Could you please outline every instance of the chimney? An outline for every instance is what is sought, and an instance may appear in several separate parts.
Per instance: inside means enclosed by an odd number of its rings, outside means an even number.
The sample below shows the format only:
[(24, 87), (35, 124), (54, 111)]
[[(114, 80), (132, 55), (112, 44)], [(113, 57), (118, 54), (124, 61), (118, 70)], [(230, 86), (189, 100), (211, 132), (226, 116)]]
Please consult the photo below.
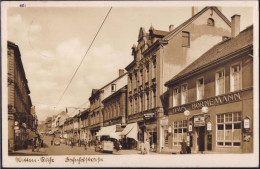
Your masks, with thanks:
[(119, 77), (123, 75), (124, 73), (124, 69), (119, 69)]
[(172, 31), (174, 29), (174, 25), (169, 25), (169, 31)]
[(235, 14), (235, 16), (234, 14), (231, 18), (231, 37), (233, 38), (237, 36), (240, 32), (240, 15)]
[(192, 16), (196, 15), (198, 12), (198, 7), (196, 7), (192, 6)]

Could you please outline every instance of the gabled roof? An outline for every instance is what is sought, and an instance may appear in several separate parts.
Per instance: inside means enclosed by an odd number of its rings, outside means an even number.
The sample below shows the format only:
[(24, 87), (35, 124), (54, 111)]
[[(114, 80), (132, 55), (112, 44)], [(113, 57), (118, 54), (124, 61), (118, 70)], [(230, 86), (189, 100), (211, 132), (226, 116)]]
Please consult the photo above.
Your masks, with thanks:
[(253, 25), (251, 25), (244, 30), (238, 35), (234, 38), (230, 38), (215, 45), (196, 60), (184, 69), (170, 80), (164, 84), (168, 85), (179, 79), (183, 78), (190, 73), (193, 72), (200, 70), (205, 67), (209, 64), (219, 60), (219, 59), (226, 58), (226, 56), (239, 50), (247, 47), (253, 44)]
[(177, 27), (163, 38), (163, 40), (167, 40), (171, 39), (171, 37), (178, 33), (181, 30), (196, 19), (205, 12), (209, 9), (211, 8), (227, 23), (231, 28), (231, 22), (219, 11), (217, 7), (206, 7), (204, 8), (199, 12)]

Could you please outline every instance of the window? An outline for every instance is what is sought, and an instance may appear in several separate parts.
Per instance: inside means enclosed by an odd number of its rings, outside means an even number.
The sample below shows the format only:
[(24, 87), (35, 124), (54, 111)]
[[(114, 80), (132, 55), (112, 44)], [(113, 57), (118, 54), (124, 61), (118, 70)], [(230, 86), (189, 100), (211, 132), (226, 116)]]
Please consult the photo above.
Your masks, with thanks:
[(134, 101), (135, 105), (134, 106), (134, 113), (137, 113), (137, 98), (135, 98)]
[(146, 93), (146, 99), (145, 110), (148, 110), (149, 108), (149, 93)]
[(237, 64), (232, 66), (231, 67), (231, 81), (230, 79), (231, 83), (231, 92), (238, 90), (240, 90), (242, 87), (242, 77), (241, 64)]
[(146, 74), (145, 79), (146, 77), (145, 82), (147, 82), (149, 81), (149, 64), (146, 68)]
[(142, 97), (140, 95), (139, 100), (139, 112), (143, 111), (142, 110), (142, 105), (143, 105), (142, 101)]
[(181, 145), (181, 142), (183, 142), (183, 138), (186, 142), (187, 136), (187, 121), (185, 120), (181, 121), (177, 121), (173, 122), (173, 145)]
[(175, 88), (173, 91), (173, 107), (176, 106), (178, 106), (178, 98), (179, 92), (178, 88)]
[(112, 92), (116, 91), (116, 84), (112, 84), (111, 87)]
[(216, 138), (217, 142), (217, 146), (239, 146), (241, 145), (242, 121), (241, 116), (241, 112), (235, 112), (231, 113), (228, 113), (217, 115), (217, 136)]
[(212, 18), (208, 18), (207, 23), (208, 26), (214, 26), (214, 20)]
[(182, 32), (182, 47), (190, 47), (190, 33), (188, 32)]
[(141, 68), (140, 73), (140, 85), (144, 84), (143, 83), (143, 70)]
[(132, 104), (132, 100), (130, 100), (130, 108), (129, 113), (131, 116), (132, 112), (132, 106), (133, 108)]
[(129, 77), (129, 91), (133, 90), (132, 89), (132, 77)]
[(188, 101), (188, 86), (189, 85), (186, 84), (182, 85), (181, 90), (181, 104), (186, 104)]
[(197, 100), (200, 100), (204, 98), (204, 80), (205, 79), (201, 78), (197, 80)]
[(156, 62), (154, 60), (153, 64), (152, 77), (153, 78), (151, 79), (156, 78)]
[(225, 75), (224, 74), (224, 70), (222, 70), (216, 73), (216, 95), (220, 95), (225, 93), (225, 84), (224, 86), (225, 82), (225, 78), (224, 80)]
[(153, 90), (153, 108), (157, 107), (156, 106), (156, 90)]

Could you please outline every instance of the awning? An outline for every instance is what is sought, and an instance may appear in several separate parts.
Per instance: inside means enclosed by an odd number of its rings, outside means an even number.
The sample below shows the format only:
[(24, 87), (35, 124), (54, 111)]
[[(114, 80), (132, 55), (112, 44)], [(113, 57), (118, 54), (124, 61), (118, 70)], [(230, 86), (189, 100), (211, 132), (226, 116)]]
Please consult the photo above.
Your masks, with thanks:
[(116, 125), (111, 125), (113, 126), (102, 127), (100, 131), (98, 132), (97, 132), (96, 136), (109, 136), (111, 138), (120, 139), (120, 135), (119, 134), (121, 133), (117, 132), (116, 131)]
[(36, 137), (38, 137), (35, 132), (31, 131), (30, 133), (29, 131), (28, 139), (30, 140)]
[(120, 135), (123, 136), (125, 135), (126, 137), (131, 138), (137, 141), (138, 141), (137, 136), (138, 132), (137, 127), (137, 123), (130, 123), (132, 124), (127, 124), (127, 125), (123, 131), (122, 131)]

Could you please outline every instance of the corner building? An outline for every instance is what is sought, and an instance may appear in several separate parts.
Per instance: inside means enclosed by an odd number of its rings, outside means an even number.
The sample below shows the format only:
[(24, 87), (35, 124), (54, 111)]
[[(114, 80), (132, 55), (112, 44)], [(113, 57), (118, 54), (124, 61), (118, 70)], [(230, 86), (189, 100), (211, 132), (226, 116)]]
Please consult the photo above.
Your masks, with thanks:
[(205, 53), (190, 65), (183, 70), (172, 79), (165, 84), (169, 89), (169, 118), (170, 134), (169, 141), (170, 147), (173, 151), (180, 152), (181, 148), (181, 142), (184, 140), (191, 148), (192, 153), (203, 152), (246, 153), (253, 153), (253, 91), (253, 26), (248, 27), (240, 33), (239, 22), (240, 15), (234, 15), (232, 18), (232, 27), (231, 38), (224, 38), (223, 41), (217, 44)]
[(198, 12), (197, 7), (192, 7), (192, 17), (177, 27), (175, 29), (173, 25), (169, 25), (169, 31), (156, 30), (152, 26), (147, 33), (144, 28), (140, 28), (138, 39), (138, 44), (132, 47), (132, 53), (134, 60), (125, 68), (128, 72), (128, 108), (127, 123), (138, 123), (138, 149), (141, 142), (149, 138), (151, 149), (158, 152), (167, 151), (170, 147), (169, 143), (168, 122), (168, 96), (169, 94), (164, 84), (180, 71), (182, 67), (186, 67), (214, 45), (222, 40), (222, 36), (230, 36), (231, 28), (231, 22), (221, 13), (220, 8), (214, 7), (206, 7)]

